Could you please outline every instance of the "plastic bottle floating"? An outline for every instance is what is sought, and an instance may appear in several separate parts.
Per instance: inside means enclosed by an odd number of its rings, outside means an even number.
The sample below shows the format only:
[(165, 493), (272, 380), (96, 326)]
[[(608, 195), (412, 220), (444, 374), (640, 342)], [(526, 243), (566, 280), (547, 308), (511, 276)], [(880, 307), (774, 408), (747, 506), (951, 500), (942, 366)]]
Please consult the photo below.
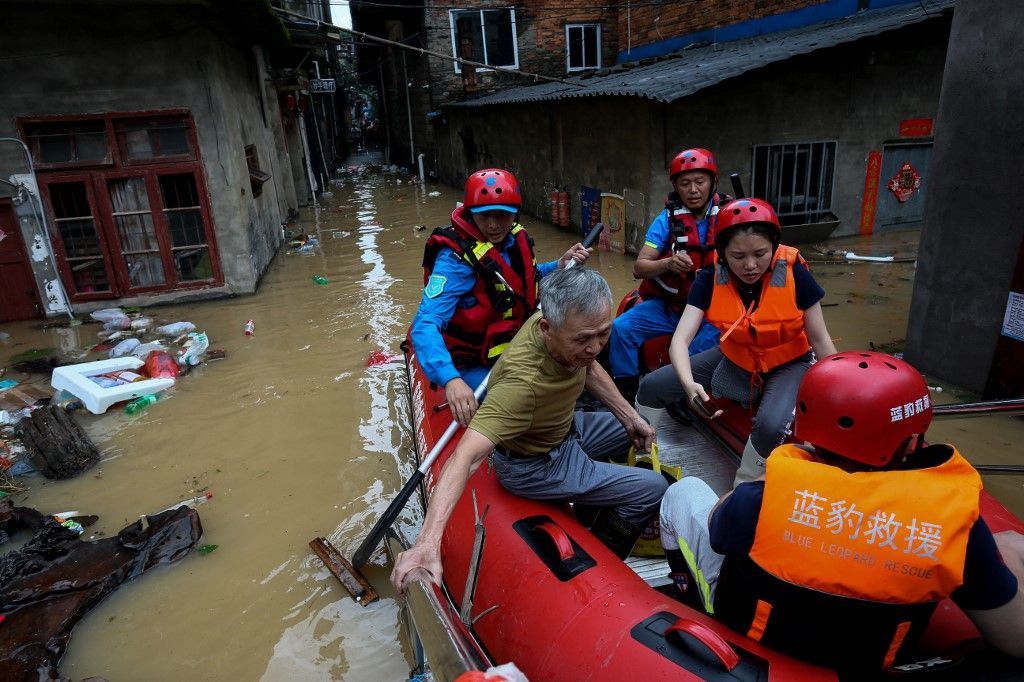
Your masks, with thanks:
[(244, 332), (246, 336), (253, 336), (254, 334), (255, 325), (254, 320), (250, 319), (245, 324), (244, 328)]
[(156, 402), (159, 398), (154, 394), (147, 394), (136, 399), (129, 403), (125, 408), (125, 414), (132, 415), (138, 412)]
[(181, 507), (182, 506), (186, 506), (193, 508), (208, 501), (213, 498), (214, 494), (212, 491), (206, 491), (201, 495), (181, 500), (160, 510), (153, 515)]
[(312, 275), (312, 281), (318, 285), (325, 285), (329, 283), (329, 281), (327, 277), (320, 275)]

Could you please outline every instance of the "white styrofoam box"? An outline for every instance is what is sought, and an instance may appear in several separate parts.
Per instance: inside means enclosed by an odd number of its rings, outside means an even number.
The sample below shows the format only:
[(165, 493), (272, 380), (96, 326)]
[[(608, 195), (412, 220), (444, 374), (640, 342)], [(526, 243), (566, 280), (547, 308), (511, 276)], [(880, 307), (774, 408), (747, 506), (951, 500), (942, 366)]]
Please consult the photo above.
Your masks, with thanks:
[(88, 410), (94, 414), (103, 414), (112, 404), (165, 390), (174, 385), (175, 379), (169, 378), (148, 379), (105, 389), (88, 377), (123, 370), (136, 370), (144, 365), (143, 361), (135, 357), (129, 356), (59, 367), (52, 371), (51, 386), (58, 390), (64, 389), (80, 399)]

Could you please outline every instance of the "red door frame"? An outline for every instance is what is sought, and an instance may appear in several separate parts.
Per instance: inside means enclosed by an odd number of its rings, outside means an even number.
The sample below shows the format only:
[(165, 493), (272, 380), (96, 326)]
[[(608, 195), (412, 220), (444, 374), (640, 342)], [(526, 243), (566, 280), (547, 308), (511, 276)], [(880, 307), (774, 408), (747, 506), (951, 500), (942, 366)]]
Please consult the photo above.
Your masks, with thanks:
[[(70, 173), (41, 173), (37, 175), (40, 192), (48, 219), (53, 227), (50, 241), (56, 255), (59, 273), (71, 301), (78, 302), (113, 299), (119, 297), (118, 287), (110, 250), (106, 241), (107, 237), (101, 212), (96, 197), (93, 174), (88, 172)], [(94, 222), (110, 290), (103, 292), (78, 292), (64, 246), (56, 216), (53, 207), (50, 191), (50, 184), (62, 184), (80, 181), (85, 186), (86, 194)]]
[(217, 246), (203, 167), (198, 160), (193, 162), (154, 167), (154, 181), (160, 208), (157, 224), (162, 226), (168, 243), (168, 251), (171, 259), (170, 270), (177, 282), (176, 269), (173, 262), (173, 254), (169, 228), (164, 211), (163, 198), (158, 185), (158, 177), (166, 175), (191, 173), (195, 184), (200, 210), (208, 238), (205, 247), (209, 249), (213, 278), (191, 282), (178, 282), (173, 289), (201, 288), (222, 284), (223, 278)]
[[(97, 192), (102, 208), (102, 215), (106, 224), (105, 228), (110, 236), (110, 243), (116, 245), (117, 253), (112, 256), (119, 286), (126, 294), (139, 294), (179, 288), (171, 254), (171, 245), (158, 184), (157, 175), (153, 168), (132, 167), (134, 168), (95, 174), (94, 181), (102, 191)], [(109, 181), (133, 178), (141, 177), (144, 182), (165, 279), (165, 285), (132, 288), (129, 275), (122, 254), (121, 245), (108, 188)]]
[[(9, 320), (5, 318), (0, 309), (0, 321), (13, 321), (19, 319), (27, 319), (44, 316), (41, 298), (31, 265), (28, 259), (28, 254), (16, 214), (13, 209), (13, 201), (9, 198), (0, 198), (0, 229), (7, 228), (3, 230), (5, 234), (4, 240), (9, 239), (17, 245), (14, 251), (21, 254), (23, 260), (20, 264), (25, 272), (30, 288), (26, 293), (30, 293), (35, 311), (34, 315), (27, 317), (21, 317), (20, 313)], [(10, 292), (2, 292), (5, 300), (12, 301), (14, 296), (8, 297)], [(5, 218), (10, 219), (8, 224)]]
[[(85, 181), (105, 262), (105, 268), (112, 291), (99, 293), (77, 293), (59, 234), (51, 235), (61, 277), (72, 301), (77, 302), (118, 298), (127, 295), (167, 292), (223, 285), (223, 275), (201, 153), (192, 115), (186, 108), (86, 116), (41, 116), (18, 119), (18, 124), (23, 138), (27, 139), (27, 125), (44, 122), (73, 122), (103, 119), (110, 154), (103, 162), (76, 166), (72, 164), (37, 164), (37, 175), (46, 210), (51, 221), (55, 220), (48, 188), (51, 183)], [(148, 194), (167, 284), (158, 287), (130, 288), (107, 190), (107, 180), (141, 176), (145, 177)], [(206, 236), (213, 276), (208, 279), (185, 282), (178, 281), (172, 248), (172, 243), (158, 181), (160, 175), (191, 174), (195, 183)], [(187, 135), (195, 155), (190, 158), (181, 156), (170, 159), (129, 160), (122, 149), (115, 131), (116, 121), (183, 116), (187, 124)]]

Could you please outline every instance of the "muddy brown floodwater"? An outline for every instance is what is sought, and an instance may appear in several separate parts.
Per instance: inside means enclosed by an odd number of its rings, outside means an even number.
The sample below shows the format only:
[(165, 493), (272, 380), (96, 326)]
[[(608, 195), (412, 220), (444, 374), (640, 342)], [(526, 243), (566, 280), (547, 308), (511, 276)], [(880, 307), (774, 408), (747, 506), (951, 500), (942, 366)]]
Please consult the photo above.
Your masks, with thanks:
[[(207, 542), (220, 547), (209, 555), (192, 555), (174, 568), (154, 570), (117, 590), (76, 627), (60, 670), (73, 680), (97, 674), (111, 680), (258, 679), (405, 680), (410, 669), (381, 553), (367, 572), (383, 598), (366, 609), (354, 604), (307, 547), (308, 540), (323, 534), (349, 556), (413, 469), (402, 361), (367, 366), (374, 350), (396, 353), (420, 298), (422, 244), (432, 227), (445, 223), (458, 194), (448, 187), (428, 187), (441, 193), (432, 198), (406, 182), (383, 176), (346, 180), (319, 209), (306, 211), (294, 227), (319, 235), (321, 247), (311, 254), (280, 252), (254, 296), (150, 310), (160, 320), (188, 319), (209, 334), (212, 348), (225, 348), (227, 359), (197, 368), (157, 403), (131, 418), (118, 411), (80, 417), (104, 456), (100, 466), (77, 479), (60, 483), (29, 478), (30, 491), (15, 500), (51, 512), (74, 509), (101, 516), (89, 533), (116, 533), (126, 522), (209, 488), (214, 499), (199, 508)], [(820, 265), (812, 267), (827, 291), (825, 316), (841, 350), (903, 339), (914, 265)], [(930, 435), (937, 440), (953, 440), (974, 462), (1011, 462), (1024, 433), (1024, 420), (1004, 418), (937, 423)], [(45, 330), (30, 322), (3, 326), (11, 340), (0, 348), (2, 360), (33, 347), (86, 348), (96, 343), (97, 325)], [(819, 248), (870, 254), (914, 255), (917, 234), (901, 233), (874, 238), (837, 240)], [(527, 218), (541, 260), (558, 257), (576, 238), (543, 222)], [(630, 258), (602, 252), (592, 261), (610, 280), (616, 300), (633, 287)], [(1024, 513), (1023, 479), (1009, 476), (985, 481), (1017, 514)], [(402, 522), (412, 536), (420, 517), (412, 504)], [(255, 336), (243, 336), (247, 319), (255, 320)], [(936, 398), (953, 401), (957, 394), (949, 389)], [(313, 275), (328, 277), (328, 285), (314, 285)], [(809, 260), (822, 258), (806, 247)]]

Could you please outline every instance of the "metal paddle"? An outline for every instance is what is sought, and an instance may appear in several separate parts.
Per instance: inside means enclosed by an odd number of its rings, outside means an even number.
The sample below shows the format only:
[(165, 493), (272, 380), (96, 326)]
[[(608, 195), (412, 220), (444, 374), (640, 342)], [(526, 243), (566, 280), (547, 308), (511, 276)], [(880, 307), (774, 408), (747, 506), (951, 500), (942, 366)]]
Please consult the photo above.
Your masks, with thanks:
[[(460, 427), (459, 423), (453, 420), (436, 444), (424, 458), (419, 466), (370, 531), (353, 556), (352, 564), (357, 570), (364, 566), (386, 533), (433, 463), (444, 449)], [(582, 245), (587, 249), (594, 242), (604, 227), (603, 223), (598, 223), (584, 239)], [(491, 371), (486, 376), (475, 390), (474, 395), (479, 403), (485, 392)], [(571, 259), (565, 269), (573, 267), (577, 262)]]

